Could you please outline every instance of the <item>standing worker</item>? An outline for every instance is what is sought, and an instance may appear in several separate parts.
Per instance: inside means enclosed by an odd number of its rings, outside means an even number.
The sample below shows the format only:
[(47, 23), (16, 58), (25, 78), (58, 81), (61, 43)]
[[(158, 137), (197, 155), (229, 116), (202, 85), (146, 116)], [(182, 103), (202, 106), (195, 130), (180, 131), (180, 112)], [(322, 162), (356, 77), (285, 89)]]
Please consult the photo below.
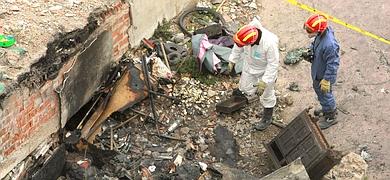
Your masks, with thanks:
[(254, 20), (247, 25), (243, 26), (233, 37), (235, 44), (233, 48), (232, 53), (229, 58), (229, 70), (232, 71), (234, 63), (241, 61), (243, 62), (242, 72), (239, 83), (239, 89), (234, 90), (233, 95), (243, 95), (250, 101), (257, 97), (256, 92), (261, 95), (260, 100), (264, 108), (262, 119), (255, 124), (255, 130), (265, 130), (272, 122), (273, 109), (276, 103), (276, 99), (274, 87), (277, 76), (279, 61), (278, 37), (263, 27), (258, 19), (254, 17)]
[(325, 16), (318, 14), (311, 15), (304, 24), (305, 29), (308, 34), (309, 38), (315, 37), (314, 41), (311, 44), (309, 52), (313, 55), (307, 56), (307, 60), (312, 63), (311, 68), (311, 74), (313, 82), (313, 87), (316, 94), (320, 103), (322, 108), (315, 111), (314, 114), (318, 116), (321, 113), (323, 113), (323, 118), (319, 120), (319, 125), (321, 129), (325, 129), (337, 123), (336, 118), (337, 113), (336, 108), (336, 104), (334, 96), (332, 92), (332, 85), (336, 82), (337, 72), (339, 65), (339, 44), (335, 38), (333, 29), (327, 25), (327, 20)]

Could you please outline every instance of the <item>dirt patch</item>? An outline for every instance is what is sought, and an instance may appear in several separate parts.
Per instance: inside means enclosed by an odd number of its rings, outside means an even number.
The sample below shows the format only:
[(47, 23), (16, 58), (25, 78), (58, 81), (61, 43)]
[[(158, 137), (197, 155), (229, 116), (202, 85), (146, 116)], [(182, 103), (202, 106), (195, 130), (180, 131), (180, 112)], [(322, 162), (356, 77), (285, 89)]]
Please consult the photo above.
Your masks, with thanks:
[[(360, 34), (337, 24), (331, 22), (341, 47), (341, 63), (336, 84), (334, 89), (339, 110), (339, 123), (324, 132), (329, 144), (338, 150), (355, 152), (360, 154), (359, 146), (368, 145), (368, 151), (372, 156), (372, 160), (368, 162), (368, 179), (388, 179), (390, 175), (388, 165), (390, 154), (390, 144), (387, 137), (390, 129), (390, 125), (385, 123), (389, 116), (389, 105), (390, 97), (386, 90), (390, 89), (389, 70), (384, 59), (389, 59), (390, 46)], [(263, 25), (280, 37), (280, 46), (287, 49), (281, 52), (281, 58), (285, 56), (287, 51), (301, 47), (307, 47), (310, 41), (302, 29), (302, 24), (310, 14), (284, 1), (261, 0), (257, 2), (264, 8), (258, 13), (262, 17)], [(383, 0), (365, 1), (358, 4), (346, 1), (330, 2), (322, 0), (316, 1), (302, 0), (298, 2), (304, 3), (328, 13), (349, 23), (376, 34), (389, 38), (389, 19), (384, 18), (390, 11), (384, 7), (389, 5), (388, 1)], [(291, 119), (303, 109), (309, 106), (319, 106), (312, 88), (312, 81), (310, 75), (310, 64), (302, 60), (297, 65), (289, 66), (283, 65), (279, 72), (278, 86), (281, 93), (289, 93), (294, 101), (294, 105), (282, 113), (283, 119)], [(292, 82), (296, 82), (300, 88), (301, 92), (290, 92), (286, 88)], [(358, 13), (354, 15), (349, 14), (353, 11)]]

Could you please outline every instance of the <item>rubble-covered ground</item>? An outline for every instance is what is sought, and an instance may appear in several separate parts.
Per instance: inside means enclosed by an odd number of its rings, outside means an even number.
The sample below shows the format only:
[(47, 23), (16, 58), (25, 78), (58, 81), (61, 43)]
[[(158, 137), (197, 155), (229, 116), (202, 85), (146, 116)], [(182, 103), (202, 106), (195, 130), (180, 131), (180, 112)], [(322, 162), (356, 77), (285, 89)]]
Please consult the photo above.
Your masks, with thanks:
[[(236, 86), (229, 78), (223, 77), (214, 85), (205, 85), (192, 78), (186, 77), (181, 77), (173, 84), (161, 85), (161, 89), (181, 99), (181, 103), (176, 103), (169, 99), (162, 97), (156, 97), (155, 104), (161, 123), (167, 126), (159, 125), (159, 135), (154, 124), (146, 118), (130, 110), (112, 117), (103, 127), (104, 133), (98, 137), (95, 145), (102, 149), (110, 149), (111, 135), (110, 127), (115, 127), (125, 120), (134, 117), (128, 124), (113, 130), (114, 149), (124, 154), (123, 158), (128, 158), (131, 166), (148, 168), (151, 176), (158, 179), (162, 177), (175, 177), (195, 179), (204, 173), (200, 169), (199, 162), (211, 166), (215, 163), (222, 162), (228, 166), (240, 169), (257, 177), (261, 177), (275, 170), (263, 144), (271, 140), (279, 131), (278, 127), (272, 126), (265, 131), (260, 133), (253, 130), (253, 124), (260, 119), (259, 113), (262, 109), (258, 100), (241, 110), (229, 115), (215, 113), (215, 104), (230, 96), (232, 87)], [(147, 99), (135, 107), (136, 112), (142, 112), (151, 115), (149, 100)], [(131, 177), (136, 178), (143, 175), (136, 171), (129, 171)], [(175, 123), (179, 123), (178, 127), (169, 133), (169, 128)], [(182, 170), (182, 168), (190, 168), (196, 170), (195, 172)], [(119, 177), (114, 172), (112, 177)], [(103, 171), (104, 175), (108, 171)]]
[[(186, 46), (188, 51), (188, 56), (176, 64), (171, 66), (176, 72), (170, 82), (160, 80), (154, 91), (179, 98), (179, 102), (160, 96), (154, 96), (155, 107), (160, 122), (157, 126), (150, 118), (152, 114), (149, 98), (122, 113), (117, 113), (104, 123), (103, 128), (104, 132), (96, 138), (95, 144), (99, 149), (108, 150), (112, 149), (120, 154), (112, 154), (103, 167), (87, 170), (90, 174), (101, 177), (137, 179), (143, 177), (152, 177), (156, 179), (220, 179), (222, 172), (210, 171), (214, 167), (224, 166), (234, 168), (244, 177), (254, 176), (255, 179), (266, 175), (275, 170), (264, 146), (276, 136), (280, 129), (272, 124), (266, 131), (260, 132), (253, 129), (255, 123), (260, 121), (263, 109), (259, 98), (242, 109), (231, 114), (220, 114), (216, 112), (216, 104), (230, 97), (233, 89), (238, 87), (239, 75), (215, 75), (205, 72), (199, 72), (195, 63), (196, 59), (191, 57), (189, 38), (182, 36), (174, 20), (160, 26), (154, 38), (160, 38)], [(237, 27), (250, 21), (256, 12), (256, 8), (252, 1), (228, 1), (221, 9), (225, 18), (229, 18), (228, 23), (236, 23)], [(281, 94), (277, 90), (278, 104), (275, 110), (274, 120), (283, 123), (279, 113), (293, 104), (291, 97), (287, 94)], [(142, 49), (136, 50), (129, 56), (135, 59), (146, 52)], [(67, 176), (77, 177), (77, 171), (67, 168)], [(215, 7), (219, 6), (204, 2), (199, 6)], [(90, 152), (92, 163), (100, 158)], [(69, 165), (75, 161), (68, 161), (67, 167), (73, 167)], [(127, 124), (122, 123), (129, 119)], [(82, 160), (84, 156), (78, 156)], [(118, 167), (113, 169), (112, 166)]]
[[(202, 179), (220, 178), (219, 174), (204, 167), (210, 168), (221, 162), (227, 166), (239, 169), (257, 178), (261, 177), (275, 170), (263, 144), (268, 142), (279, 132), (279, 128), (273, 125), (263, 132), (252, 131), (253, 123), (260, 121), (262, 109), (259, 101), (255, 101), (241, 110), (228, 115), (215, 113), (215, 104), (230, 96), (232, 89), (236, 87), (239, 78), (227, 75), (197, 75), (189, 73), (175, 74), (173, 82), (158, 85), (158, 91), (181, 98), (180, 104), (163, 97), (155, 96), (160, 123), (157, 130), (154, 123), (146, 116), (134, 111), (141, 112), (151, 116), (149, 100), (147, 99), (126, 112), (113, 115), (104, 126), (106, 130), (97, 139), (95, 145), (103, 150), (114, 149), (119, 155), (114, 153), (105, 167), (90, 174), (98, 174), (102, 177), (126, 177), (132, 179), (143, 177), (153, 177), (157, 179)], [(368, 177), (375, 179), (388, 179), (389, 145), (387, 138), (389, 127), (385, 120), (388, 116), (389, 86), (388, 46), (340, 26), (331, 23), (336, 28), (336, 35), (341, 43), (341, 56), (342, 62), (339, 73), (339, 79), (335, 87), (335, 91), (339, 106), (339, 123), (324, 132), (329, 143), (337, 150), (358, 152), (368, 163)], [(278, 105), (274, 119), (287, 123), (308, 106), (318, 106), (311, 86), (310, 65), (303, 61), (289, 67), (282, 63), (284, 57), (290, 50), (307, 46), (309, 42), (302, 29), (302, 24), (309, 14), (283, 1), (262, 0), (264, 1), (236, 0), (226, 2), (221, 9), (222, 15), (231, 27), (238, 27), (250, 21), (254, 15), (260, 15), (264, 26), (280, 37), (281, 65), (277, 84)], [(380, 27), (371, 20), (373, 16), (367, 15), (362, 18), (369, 24), (364, 23), (356, 16), (350, 17), (344, 9), (353, 8), (352, 4), (347, 2), (328, 3), (324, 1), (312, 2), (303, 2), (325, 10), (374, 32), (380, 33), (384, 36), (388, 35), (387, 28)], [(389, 11), (382, 8), (381, 4), (389, 4), (384, 1), (378, 0), (360, 4), (363, 13), (375, 12), (374, 6), (379, 7), (378, 14), (385, 14)], [(189, 46), (188, 39), (181, 35), (176, 25), (171, 23), (169, 30), (173, 31), (168, 39), (177, 43)], [(209, 2), (202, 2), (201, 6), (217, 8), (219, 4), (211, 6)], [(130, 122), (120, 127), (116, 126), (130, 117)], [(117, 168), (108, 168), (113, 163)], [(116, 128), (111, 132), (110, 125)], [(179, 127), (173, 128), (176, 122)]]

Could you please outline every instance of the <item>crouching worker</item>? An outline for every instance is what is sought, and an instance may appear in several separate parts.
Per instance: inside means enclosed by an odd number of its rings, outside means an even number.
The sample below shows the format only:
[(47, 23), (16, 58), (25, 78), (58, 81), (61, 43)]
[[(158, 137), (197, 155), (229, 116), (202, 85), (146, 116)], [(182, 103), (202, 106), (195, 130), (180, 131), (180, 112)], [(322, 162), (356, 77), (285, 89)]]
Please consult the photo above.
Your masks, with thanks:
[(261, 120), (255, 124), (255, 130), (264, 130), (271, 124), (272, 120), (273, 110), (276, 103), (276, 99), (274, 87), (278, 72), (279, 60), (278, 37), (260, 25), (262, 24), (256, 18), (249, 24), (244, 26), (236, 32), (233, 38), (235, 43), (231, 54), (229, 58), (229, 70), (232, 71), (234, 64), (243, 61), (242, 71), (239, 83), (239, 88), (233, 91), (233, 95), (245, 96), (249, 102), (253, 101), (259, 94), (261, 103), (264, 107), (263, 115)]

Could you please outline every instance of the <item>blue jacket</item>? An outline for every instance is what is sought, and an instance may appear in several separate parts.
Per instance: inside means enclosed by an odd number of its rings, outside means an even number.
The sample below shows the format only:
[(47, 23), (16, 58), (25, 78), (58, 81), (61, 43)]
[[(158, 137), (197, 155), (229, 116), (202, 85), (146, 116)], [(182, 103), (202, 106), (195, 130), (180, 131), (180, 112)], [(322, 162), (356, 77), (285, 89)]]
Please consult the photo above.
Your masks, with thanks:
[(336, 82), (337, 72), (339, 65), (340, 61), (339, 56), (339, 44), (335, 38), (333, 29), (329, 26), (324, 32), (316, 36), (314, 42), (311, 44), (312, 52), (314, 52), (314, 57), (311, 68), (311, 75), (314, 82), (316, 80), (319, 81), (323, 79), (330, 81), (332, 85)]

